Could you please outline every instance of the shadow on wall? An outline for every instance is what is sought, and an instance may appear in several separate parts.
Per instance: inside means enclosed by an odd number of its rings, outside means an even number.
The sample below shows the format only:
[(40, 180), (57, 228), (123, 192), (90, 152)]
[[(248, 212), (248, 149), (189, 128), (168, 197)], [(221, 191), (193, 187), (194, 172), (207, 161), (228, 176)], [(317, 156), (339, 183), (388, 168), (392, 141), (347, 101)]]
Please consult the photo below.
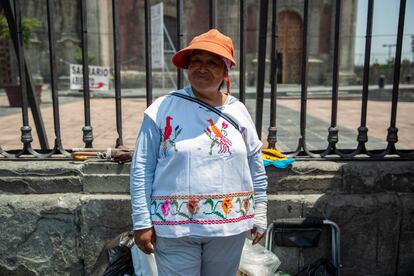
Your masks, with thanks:
[[(100, 253), (107, 242), (119, 234), (131, 229), (129, 183), (129, 163), (121, 165), (107, 162), (37, 161), (24, 162), (7, 160), (0, 163), (0, 275), (89, 275)], [(283, 170), (267, 169), (269, 184), (268, 190), (269, 200), (268, 219), (311, 216), (321, 216), (336, 222), (341, 230), (342, 275), (411, 275), (414, 268), (414, 161), (362, 161), (358, 162), (296, 161), (293, 168)], [(312, 262), (321, 257), (331, 256), (329, 231), (324, 231), (318, 247), (304, 250), (277, 247), (275, 251), (282, 262), (280, 269), (293, 274), (304, 264)]]
[[(326, 218), (335, 222), (339, 225), (341, 232), (341, 262), (343, 275), (410, 275), (414, 269), (414, 204), (414, 162), (386, 162), (354, 162), (344, 163), (322, 162), (295, 163), (295, 168), (282, 171), (268, 170), (269, 182), (269, 221), (279, 218), (314, 216)], [(322, 257), (330, 258), (331, 254), (330, 234), (329, 227), (325, 226), (318, 248), (304, 249), (277, 247), (274, 251), (282, 262), (280, 269), (294, 274), (305, 264), (311, 263)], [(308, 170), (314, 168), (312, 172)]]

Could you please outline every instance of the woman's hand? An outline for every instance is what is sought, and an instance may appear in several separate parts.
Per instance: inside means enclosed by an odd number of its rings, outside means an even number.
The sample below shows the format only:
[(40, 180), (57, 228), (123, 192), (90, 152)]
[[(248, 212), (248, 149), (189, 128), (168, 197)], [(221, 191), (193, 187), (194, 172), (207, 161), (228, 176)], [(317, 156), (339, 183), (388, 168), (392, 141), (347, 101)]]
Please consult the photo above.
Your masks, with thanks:
[(260, 233), (262, 232), (257, 231), (256, 227), (255, 227), (250, 230), (250, 233), (253, 239), (252, 245), (254, 245), (258, 243), (263, 237), (264, 236), (264, 232)]
[(155, 239), (155, 235), (154, 228), (152, 227), (150, 228), (142, 229), (134, 231), (134, 239), (135, 243), (140, 250), (147, 254), (150, 254), (154, 252)]

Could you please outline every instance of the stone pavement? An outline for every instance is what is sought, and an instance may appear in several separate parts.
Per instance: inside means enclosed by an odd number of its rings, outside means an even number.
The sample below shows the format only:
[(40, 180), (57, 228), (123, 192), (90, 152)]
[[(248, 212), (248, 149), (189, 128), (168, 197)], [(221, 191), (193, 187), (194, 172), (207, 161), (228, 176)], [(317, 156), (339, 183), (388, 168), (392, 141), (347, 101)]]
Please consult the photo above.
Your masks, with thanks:
[[(107, 97), (95, 97), (91, 97), (91, 122), (93, 129), (94, 138), (93, 147), (98, 148), (113, 147), (117, 138), (114, 99)], [(84, 124), (83, 103), (83, 98), (73, 94), (59, 97), (61, 118), (60, 119), (62, 142), (65, 148), (83, 147), (82, 128)], [(300, 99), (278, 99), (277, 113), (278, 145), (281, 150), (289, 151), (296, 150), (300, 129)], [(327, 144), (326, 140), (330, 123), (331, 103), (330, 99), (308, 99), (307, 132), (306, 130), (307, 143), (309, 150), (325, 149)], [(359, 99), (340, 100), (338, 106), (339, 148), (356, 148), (357, 129), (360, 123), (361, 103)], [(377, 149), (384, 148), (387, 130), (389, 126), (391, 103), (383, 101), (369, 101), (367, 122), (369, 141), (367, 145), (368, 149)], [(6, 150), (20, 148), (21, 108), (9, 108), (6, 95), (0, 92), (0, 145)], [(146, 103), (144, 98), (127, 97), (122, 99), (122, 117), (124, 145), (130, 148), (134, 146), (135, 139), (142, 121)], [(414, 149), (414, 139), (412, 135), (414, 128), (414, 120), (410, 120), (414, 115), (414, 102), (400, 102), (398, 106), (397, 123), (399, 138), (397, 148)], [(54, 135), (52, 106), (50, 92), (45, 91), (42, 96), (41, 108), (50, 146), (53, 146)], [(267, 129), (269, 125), (270, 103), (269, 99), (265, 99), (263, 116), (262, 139), (266, 147), (266, 139)], [(38, 149), (39, 145), (31, 114), (29, 111), (33, 138), (33, 147)], [(255, 112), (255, 99), (248, 99), (246, 105), (254, 118)]]
[[(311, 150), (326, 148), (327, 142), (328, 129), (330, 125), (331, 111), (331, 100), (327, 99), (308, 99), (307, 112), (307, 128), (306, 132), (308, 148)], [(283, 149), (294, 150), (297, 144), (297, 140), (291, 138), (298, 137), (300, 132), (300, 99), (277, 99), (277, 113), (278, 141), (279, 146)], [(358, 99), (346, 99), (338, 101), (338, 108), (337, 123), (339, 131), (339, 137), (338, 148), (354, 148), (358, 145), (356, 140), (358, 133), (357, 129), (360, 125), (361, 107), (361, 101)], [(387, 130), (390, 123), (391, 103), (383, 101), (368, 101), (367, 123), (369, 140), (366, 145), (369, 150), (374, 149), (382, 149), (386, 147), (386, 142)], [(414, 121), (411, 119), (414, 115), (414, 102), (398, 102), (397, 121), (398, 133), (399, 141), (397, 145), (397, 149), (414, 149)], [(269, 118), (264, 116), (262, 132), (266, 131), (269, 124)], [(269, 114), (270, 101), (265, 99), (265, 105), (264, 114)]]
[[(94, 138), (93, 147), (100, 148), (114, 147), (116, 139), (118, 136), (116, 130), (115, 104), (113, 99), (92, 98), (90, 103), (91, 111), (91, 121), (93, 129)], [(82, 128), (84, 125), (84, 110), (82, 98), (78, 98), (73, 101), (67, 102), (60, 105), (60, 119), (62, 143), (64, 147), (68, 149), (78, 147), (83, 147), (82, 136)], [(133, 147), (137, 133), (142, 122), (144, 109), (146, 104), (144, 99), (126, 99), (122, 101), (122, 113), (123, 135), (124, 144), (128, 147)], [(4, 107), (4, 99), (0, 108), (15, 109), (15, 113), (0, 117), (0, 127), (2, 131), (0, 138), (0, 142), (3, 148), (8, 149), (15, 149), (20, 148), (20, 129), (22, 120), (21, 115), (20, 108), (16, 108)], [(53, 146), (54, 137), (53, 116), (52, 104), (45, 103), (41, 105), (42, 114), (49, 142), (49, 146)], [(32, 117), (30, 112), (30, 124), (34, 140), (32, 144), (35, 149), (39, 147), (37, 136)]]

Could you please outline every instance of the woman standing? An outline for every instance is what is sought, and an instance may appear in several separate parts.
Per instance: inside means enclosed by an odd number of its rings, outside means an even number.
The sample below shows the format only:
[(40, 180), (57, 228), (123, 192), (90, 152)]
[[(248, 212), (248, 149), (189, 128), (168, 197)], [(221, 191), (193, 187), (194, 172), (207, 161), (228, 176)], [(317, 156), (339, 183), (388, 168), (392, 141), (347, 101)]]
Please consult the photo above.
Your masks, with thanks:
[[(233, 44), (230, 38), (213, 29), (194, 38), (187, 47), (177, 52), (171, 61), (179, 68), (188, 69), (189, 86), (159, 98), (145, 111), (145, 117), (138, 136), (131, 168), (131, 188), (132, 216), (135, 242), (142, 251), (148, 254), (154, 251), (159, 275), (235, 275), (239, 264), (246, 231), (250, 230), (256, 243), (261, 239), (267, 225), (266, 213), (267, 209), (267, 179), (261, 157), (261, 144), (254, 126), (246, 107), (230, 94), (230, 81), (227, 72), (235, 65)], [(224, 82), (227, 87), (227, 93), (222, 93), (220, 89)]]

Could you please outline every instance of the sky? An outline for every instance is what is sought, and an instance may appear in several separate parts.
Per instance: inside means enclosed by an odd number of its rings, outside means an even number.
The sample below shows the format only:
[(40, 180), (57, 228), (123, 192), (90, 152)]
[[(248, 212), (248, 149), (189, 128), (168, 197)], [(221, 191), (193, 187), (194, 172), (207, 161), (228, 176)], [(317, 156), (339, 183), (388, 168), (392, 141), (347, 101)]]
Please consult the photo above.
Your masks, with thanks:
[[(392, 45), (396, 45), (396, 36), (398, 28), (398, 21), (400, 0), (375, 0), (374, 3), (373, 26), (372, 35), (371, 62), (385, 63), (389, 56), (393, 57), (395, 54), (395, 47), (384, 47), (383, 44)], [(355, 47), (355, 64), (361, 65), (364, 61), (365, 40), (368, 0), (358, 0), (357, 21), (357, 25)], [(402, 59), (408, 59), (414, 63), (413, 53), (411, 51), (411, 36), (414, 36), (414, 0), (406, 0), (406, 7), (403, 44), (402, 53)]]

